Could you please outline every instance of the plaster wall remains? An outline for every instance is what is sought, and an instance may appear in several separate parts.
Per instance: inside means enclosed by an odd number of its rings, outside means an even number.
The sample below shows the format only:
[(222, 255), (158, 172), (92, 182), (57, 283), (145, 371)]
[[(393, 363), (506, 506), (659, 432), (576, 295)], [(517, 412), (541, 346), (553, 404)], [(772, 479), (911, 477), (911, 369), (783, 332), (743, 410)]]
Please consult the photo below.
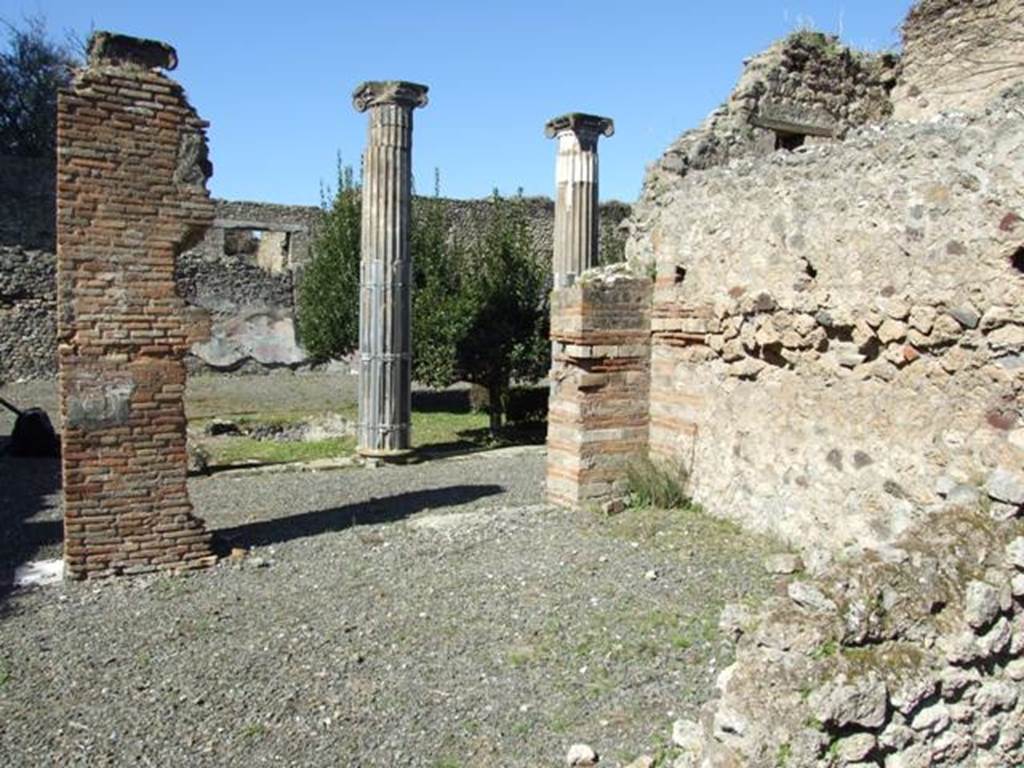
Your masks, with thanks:
[(948, 110), (977, 111), (1006, 87), (1024, 78), (1024, 4), (1017, 0), (928, 0), (915, 5), (903, 26), (902, 76), (893, 94), (895, 118), (901, 120), (921, 120)]
[(177, 63), (173, 49), (160, 43), (97, 32), (91, 40), (88, 67), (77, 72), (69, 89), (60, 94), (58, 109), (57, 201), (59, 352), (66, 566), (69, 577), (78, 578), (170, 568), (193, 568), (212, 562), (211, 535), (193, 514), (186, 486), (185, 356), (189, 345), (205, 332), (203, 320), (188, 312), (173, 280), (177, 253), (198, 240), (215, 216), (204, 184), (212, 171), (206, 157), (205, 124), (188, 103), (181, 86), (158, 71)]
[(303, 265), (308, 261), (311, 239), (320, 214), (320, 208), (218, 200), (215, 204), (215, 219), (202, 241), (179, 257), (176, 264), (176, 279), (179, 292), (189, 304), (206, 310), (211, 316), (210, 338), (194, 346), (190, 358), (190, 368), (234, 369), (244, 367), (297, 365), (306, 362), (306, 354), (298, 342), (295, 324), (296, 293)]

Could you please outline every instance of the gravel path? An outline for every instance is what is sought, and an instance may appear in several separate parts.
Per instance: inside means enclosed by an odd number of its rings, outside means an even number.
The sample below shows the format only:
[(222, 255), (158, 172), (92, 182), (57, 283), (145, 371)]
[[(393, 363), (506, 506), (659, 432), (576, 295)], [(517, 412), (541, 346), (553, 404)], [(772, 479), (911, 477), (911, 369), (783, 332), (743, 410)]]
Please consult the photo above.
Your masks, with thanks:
[[(774, 587), (760, 565), (771, 545), (693, 512), (631, 511), (609, 520), (542, 506), (543, 449), (501, 451), (408, 466), (268, 474), (223, 473), (189, 482), (197, 511), (221, 536), (252, 550), (247, 558), (184, 577), (154, 576), (0, 593), (0, 753), (2, 765), (309, 766), (561, 766), (568, 745), (582, 740), (602, 753), (602, 765), (619, 765), (665, 744), (674, 717), (693, 716), (731, 652), (715, 629), (722, 602), (764, 596)], [(18, 560), (59, 554), (59, 510), (52, 463), (2, 458), (0, 470), (0, 576)]]

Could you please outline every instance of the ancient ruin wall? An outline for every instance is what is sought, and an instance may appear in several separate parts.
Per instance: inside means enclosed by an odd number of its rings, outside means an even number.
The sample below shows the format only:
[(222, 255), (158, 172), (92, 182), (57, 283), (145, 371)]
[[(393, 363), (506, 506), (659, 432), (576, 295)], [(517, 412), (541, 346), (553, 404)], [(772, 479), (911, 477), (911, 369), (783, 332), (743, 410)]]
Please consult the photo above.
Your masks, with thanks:
[(1001, 91), (1024, 77), (1024, 5), (1018, 0), (922, 0), (910, 12), (903, 29), (902, 75), (893, 96), (895, 118), (903, 120), (922, 120), (946, 110), (979, 111)]
[[(211, 338), (194, 346), (186, 362), (193, 371), (262, 370), (277, 366), (296, 366), (310, 363), (297, 335), (295, 323), (298, 289), (321, 212), (319, 207), (281, 205), (257, 202), (214, 200), (216, 218), (200, 242), (179, 255), (176, 264), (177, 291), (189, 303), (211, 314)], [(36, 159), (0, 158), (0, 327), (0, 381), (54, 376), (56, 369), (56, 261), (53, 242), (54, 200), (52, 163)], [(489, 201), (444, 199), (454, 236), (466, 244), (479, 238), (488, 225), (491, 208)], [(621, 260), (624, 237), (617, 226), (631, 212), (627, 204), (612, 202), (602, 204), (601, 262)], [(553, 233), (553, 201), (543, 198), (524, 199), (531, 238), (539, 254), (551, 254)]]
[(782, 536), (807, 550), (833, 551), (848, 545), (867, 546), (892, 539), (958, 487), (984, 487), (998, 515), (1012, 516), (1024, 501), (1024, 220), (1024, 88), (982, 116), (868, 130), (840, 143), (797, 153), (783, 152), (693, 174), (667, 197), (649, 236), (658, 271), (652, 321), (651, 448), (656, 454), (692, 461), (693, 492), (709, 509)]
[(206, 159), (205, 128), (178, 84), (156, 70), (175, 61), (173, 51), (161, 44), (98, 33), (92, 40), (88, 67), (76, 73), (72, 86), (60, 95), (58, 113), (58, 340), (61, 398), (66, 567), (72, 578), (169, 568), (193, 568), (211, 561), (211, 536), (193, 513), (186, 486), (185, 371), (183, 360), (196, 330), (186, 322), (185, 304), (175, 289), (174, 270), (176, 254), (200, 238), (215, 214), (204, 185), (212, 169)]
[(653, 220), (660, 215), (661, 198), (694, 171), (723, 166), (738, 158), (770, 155), (781, 147), (795, 148), (841, 140), (854, 128), (884, 121), (893, 111), (889, 96), (900, 68), (897, 57), (891, 54), (867, 54), (843, 46), (835, 37), (809, 31), (795, 33), (746, 62), (739, 82), (727, 101), (708, 116), (700, 127), (684, 132), (647, 171), (643, 191), (626, 225), (631, 235), (625, 247), (628, 260), (647, 264), (653, 260), (648, 233)]

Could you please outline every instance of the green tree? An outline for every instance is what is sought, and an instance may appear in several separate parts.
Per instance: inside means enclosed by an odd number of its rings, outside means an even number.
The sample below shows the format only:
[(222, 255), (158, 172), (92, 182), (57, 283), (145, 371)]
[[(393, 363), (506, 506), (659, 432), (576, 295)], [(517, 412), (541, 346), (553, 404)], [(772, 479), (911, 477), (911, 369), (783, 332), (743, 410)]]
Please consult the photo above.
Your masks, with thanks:
[(521, 194), (514, 199), (503, 199), (496, 191), (492, 197), (487, 229), (478, 247), (470, 253), (464, 269), (461, 290), (465, 301), (466, 327), (456, 346), (457, 368), (463, 379), (485, 387), (489, 395), (490, 425), (492, 433), (501, 427), (503, 414), (507, 411), (512, 380), (535, 382), (546, 374), (550, 366), (550, 348), (548, 338), (549, 310), (547, 299), (549, 276), (548, 260), (535, 254), (529, 232), (527, 212)]
[(414, 380), (433, 387), (445, 387), (459, 380), (458, 351), (461, 341), (471, 330), (472, 308), (465, 290), (464, 272), (467, 265), (466, 255), (451, 226), (446, 204), (437, 194), (432, 198), (414, 198), (411, 238), (411, 251), (413, 259), (413, 306), (412, 329), (413, 355), (412, 367)]
[(301, 342), (312, 357), (319, 359), (338, 358), (358, 347), (361, 208), (360, 188), (354, 181), (352, 167), (343, 166), (339, 158), (337, 174), (337, 188), (333, 195), (327, 190), (321, 193), (323, 214), (315, 233), (310, 261), (304, 270), (300, 281), (298, 323)]
[(7, 21), (0, 21), (7, 31), (7, 49), (0, 52), (0, 155), (31, 157), (47, 157), (54, 155), (56, 139), (56, 110), (58, 89), (69, 84), (72, 68), (79, 63), (69, 44), (56, 44), (46, 38), (45, 19), (38, 16), (26, 19), (22, 28)]

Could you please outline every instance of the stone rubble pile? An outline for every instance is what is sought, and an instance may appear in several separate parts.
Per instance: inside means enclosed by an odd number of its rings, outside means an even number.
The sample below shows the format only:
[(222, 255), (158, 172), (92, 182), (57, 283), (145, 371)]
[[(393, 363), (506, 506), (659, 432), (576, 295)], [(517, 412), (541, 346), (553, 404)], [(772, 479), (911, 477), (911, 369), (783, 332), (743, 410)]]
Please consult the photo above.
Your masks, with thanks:
[(914, 529), (894, 546), (835, 565), (816, 580), (797, 573), (789, 584), (787, 596), (774, 598), (753, 612), (736, 605), (723, 613), (722, 629), (738, 639), (736, 659), (718, 678), (719, 697), (704, 706), (698, 722), (678, 721), (673, 730), (674, 768), (738, 768), (742, 766), (787, 766), (921, 768), (932, 766), (1008, 767), (1024, 762), (1024, 520), (996, 521), (982, 510), (951, 506), (927, 525)]

